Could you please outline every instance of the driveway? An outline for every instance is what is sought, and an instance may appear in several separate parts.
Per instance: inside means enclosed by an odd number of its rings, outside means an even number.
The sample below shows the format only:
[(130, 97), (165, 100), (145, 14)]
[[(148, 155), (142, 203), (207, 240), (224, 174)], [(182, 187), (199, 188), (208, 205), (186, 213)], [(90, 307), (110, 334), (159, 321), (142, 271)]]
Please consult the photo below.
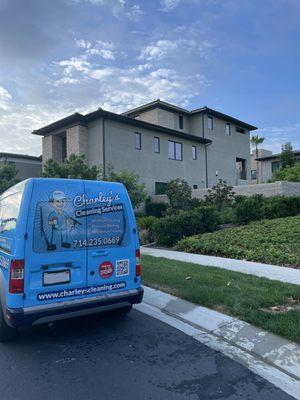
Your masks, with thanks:
[(183, 333), (161, 322), (135, 310), (123, 318), (112, 318), (108, 316), (92, 316), (59, 322), (52, 328), (41, 326), (23, 331), (16, 342), (0, 345), (0, 385), (1, 399), (6, 400), (51, 400), (70, 399), (74, 400), (155, 399), (165, 400), (172, 399), (213, 399), (286, 400), (292, 398), (271, 384), (234, 361), (196, 341)]

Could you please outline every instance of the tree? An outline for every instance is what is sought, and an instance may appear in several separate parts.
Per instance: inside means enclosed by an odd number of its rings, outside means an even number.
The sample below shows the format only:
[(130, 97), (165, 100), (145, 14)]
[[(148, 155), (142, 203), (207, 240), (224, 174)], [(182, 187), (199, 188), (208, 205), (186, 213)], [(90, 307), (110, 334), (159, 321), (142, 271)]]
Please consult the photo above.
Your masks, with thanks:
[(16, 178), (18, 171), (16, 168), (15, 164), (5, 164), (0, 166), (0, 194), (7, 190), (10, 187), (18, 183), (18, 179)]
[(233, 202), (235, 198), (235, 194), (232, 186), (228, 186), (226, 181), (221, 179), (220, 178), (216, 186), (215, 184), (211, 189), (208, 189), (208, 193), (205, 197), (205, 201), (209, 204), (213, 205), (220, 211), (221, 211), (226, 207), (232, 205)]
[(166, 193), (169, 200), (169, 208), (168, 213), (176, 211), (188, 210), (191, 209), (192, 199), (192, 189), (185, 180), (178, 178), (168, 182)]
[(258, 156), (258, 146), (263, 143), (265, 138), (258, 135), (253, 135), (251, 138), (251, 145), (255, 147), (256, 161), (256, 178), (257, 184), (259, 181), (259, 170), (258, 172), (259, 166), (259, 161), (257, 160)]
[(52, 159), (48, 160), (44, 165), (42, 177), (61, 178), (86, 179), (89, 180), (97, 180), (101, 175), (101, 168), (96, 166), (89, 167), (86, 163), (85, 156), (83, 155), (76, 155), (72, 154), (67, 161), (63, 163), (59, 163)]
[(300, 182), (300, 163), (299, 163), (294, 166), (289, 168), (281, 168), (275, 171), (275, 172), (270, 180), (270, 182), (280, 181), (299, 182)]
[(293, 148), (290, 142), (283, 144), (282, 147), (282, 151), (280, 157), (280, 164), (281, 168), (289, 168), (294, 166), (295, 164), (295, 156), (293, 150)]
[(142, 202), (146, 200), (147, 194), (144, 184), (139, 182), (140, 176), (134, 172), (130, 172), (123, 168), (119, 173), (115, 172), (113, 166), (109, 165), (107, 169), (107, 173), (105, 179), (106, 181), (119, 182), (123, 183), (127, 190), (132, 203), (133, 208), (136, 208), (140, 206)]

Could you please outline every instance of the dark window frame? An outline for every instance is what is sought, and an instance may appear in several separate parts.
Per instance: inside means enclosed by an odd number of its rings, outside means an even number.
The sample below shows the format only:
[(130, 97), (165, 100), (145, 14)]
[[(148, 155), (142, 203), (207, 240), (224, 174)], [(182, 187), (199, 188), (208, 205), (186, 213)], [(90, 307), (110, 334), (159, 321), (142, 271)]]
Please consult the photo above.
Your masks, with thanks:
[[(211, 116), (209, 116), (207, 117), (208, 123), (207, 122), (208, 130), (213, 130), (214, 128), (214, 124), (213, 117)], [(210, 124), (211, 122), (211, 126), (210, 128)]]
[[(168, 157), (170, 160), (183, 161), (183, 143), (181, 142), (177, 142), (172, 140), (168, 140)], [(172, 157), (170, 157), (169, 148), (170, 150), (170, 144), (174, 145), (173, 146), (173, 150), (174, 158)], [(180, 158), (178, 158), (177, 146), (175, 145), (179, 145), (180, 147)]]
[(179, 129), (184, 129), (184, 123), (183, 116), (181, 115), (179, 115)]
[(274, 172), (280, 168), (280, 161), (272, 161), (271, 164), (271, 171), (273, 175), (274, 173)]
[(236, 132), (238, 132), (242, 134), (243, 134), (247, 133), (244, 131), (246, 130), (238, 126), (236, 126)]
[(155, 194), (158, 195), (166, 194), (168, 183), (166, 182), (155, 182)]
[(251, 180), (256, 180), (257, 178), (257, 170), (255, 169), (253, 170), (251, 170)]
[[(141, 133), (139, 132), (135, 132), (135, 149), (137, 150), (141, 150), (142, 148)], [(138, 137), (138, 141), (137, 143), (137, 139)]]
[[(154, 152), (157, 154), (161, 153), (160, 152), (160, 138), (156, 136), (154, 138)], [(157, 143), (157, 148), (156, 146)]]
[(230, 123), (226, 123), (226, 134), (227, 136), (231, 136), (231, 124)]
[(192, 158), (193, 160), (197, 160), (198, 156), (197, 151), (197, 146), (193, 145), (192, 146)]

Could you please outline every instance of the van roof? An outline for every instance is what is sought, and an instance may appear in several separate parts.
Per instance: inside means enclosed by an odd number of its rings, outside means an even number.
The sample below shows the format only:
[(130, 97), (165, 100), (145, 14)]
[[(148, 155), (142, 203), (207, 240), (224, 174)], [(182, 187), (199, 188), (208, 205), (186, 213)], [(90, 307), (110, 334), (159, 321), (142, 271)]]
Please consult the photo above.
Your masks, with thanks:
[(35, 182), (48, 181), (60, 183), (63, 181), (70, 182), (74, 182), (72, 183), (79, 182), (92, 182), (105, 184), (117, 186), (124, 186), (123, 183), (117, 182), (106, 181), (100, 180), (92, 180), (82, 179), (62, 178), (30, 178), (16, 184), (18, 185), (23, 182), (31, 182), (31, 181)]

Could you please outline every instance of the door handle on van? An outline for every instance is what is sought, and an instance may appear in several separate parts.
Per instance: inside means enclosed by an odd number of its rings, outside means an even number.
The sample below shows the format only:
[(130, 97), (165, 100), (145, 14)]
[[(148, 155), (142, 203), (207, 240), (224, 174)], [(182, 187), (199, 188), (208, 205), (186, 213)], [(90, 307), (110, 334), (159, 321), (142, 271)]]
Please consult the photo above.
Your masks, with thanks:
[(108, 251), (106, 250), (95, 250), (97, 251), (93, 251), (92, 254), (93, 257), (101, 256), (105, 256), (108, 255)]

